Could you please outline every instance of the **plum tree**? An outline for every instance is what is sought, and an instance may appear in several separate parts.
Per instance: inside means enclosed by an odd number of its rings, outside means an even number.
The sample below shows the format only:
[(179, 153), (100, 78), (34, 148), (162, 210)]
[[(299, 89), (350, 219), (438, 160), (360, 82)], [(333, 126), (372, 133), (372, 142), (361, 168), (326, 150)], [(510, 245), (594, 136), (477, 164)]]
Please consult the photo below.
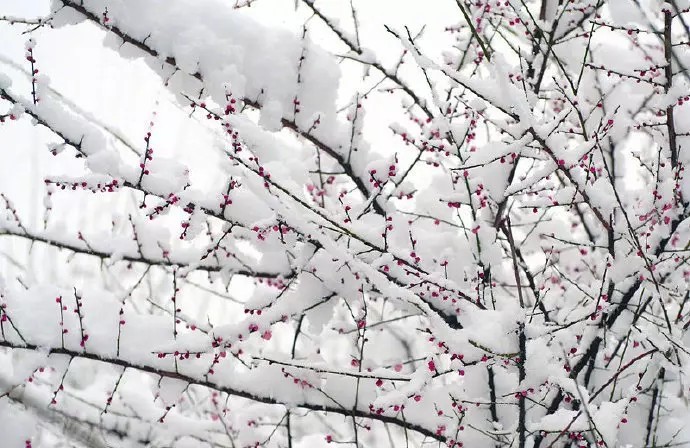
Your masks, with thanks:
[(0, 425), (6, 446), (197, 446), (230, 447), (406, 446), (491, 447), (683, 446), (690, 443), (688, 365), (690, 208), (684, 170), (690, 139), (688, 1), (439, 0), (435, 2), (226, 0), (53, 0), (45, 15), (1, 17), (0, 120), (2, 213), (0, 224)]

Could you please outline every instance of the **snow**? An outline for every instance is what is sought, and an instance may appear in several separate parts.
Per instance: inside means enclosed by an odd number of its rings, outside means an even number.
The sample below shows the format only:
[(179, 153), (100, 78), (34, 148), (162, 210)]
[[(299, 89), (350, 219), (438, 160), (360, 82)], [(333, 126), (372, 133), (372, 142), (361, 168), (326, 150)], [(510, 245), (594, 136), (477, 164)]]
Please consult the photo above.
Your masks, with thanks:
[[(109, 430), (163, 446), (288, 446), (321, 446), (358, 440), (359, 446), (410, 446), (424, 442), (480, 447), (514, 443), (520, 431), (532, 431), (528, 445), (547, 431), (542, 447), (565, 437), (602, 438), (610, 446), (644, 443), (652, 392), (669, 412), (658, 418), (659, 445), (687, 432), (685, 353), (688, 231), (683, 169), (671, 164), (663, 110), (672, 104), (679, 133), (687, 132), (683, 75), (677, 74), (668, 93), (630, 77), (609, 76), (598, 64), (633, 74), (656, 63), (661, 83), (664, 59), (657, 35), (596, 25), (589, 52), (593, 67), (580, 67), (592, 18), (572, 29), (592, 3), (562, 10), (554, 3), (536, 24), (526, 9), (515, 10), (509, 5), (464, 4), (493, 54), (485, 55), (464, 21), (451, 26), (438, 5), (413, 17), (424, 33), (395, 18), (420, 6), (404, 1), (376, 13), (383, 3), (297, 5), (262, 0), (249, 7), (222, 0), (86, 0), (53, 2), (50, 24), (25, 37), (0, 23), (0, 32), (13, 36), (2, 54), (0, 143), (13, 150), (0, 152), (0, 271), (0, 430), (7, 419), (12, 442), (54, 445), (62, 432), (80, 437), (95, 424), (101, 445), (123, 446)], [(535, 88), (544, 53), (524, 51), (537, 24), (547, 32), (559, 11), (565, 11), (555, 34), (568, 33), (550, 49), (541, 84)], [(597, 20), (646, 27), (644, 17), (618, 4), (605, 4)], [(660, 4), (644, 4), (655, 27), (661, 24)], [(80, 431), (61, 430), (60, 421), (81, 418)], [(74, 55), (65, 50), (67, 39), (83, 39)], [(526, 402), (527, 426), (521, 429), (517, 409)], [(28, 49), (41, 74), (27, 72)], [(508, 33), (490, 41), (493, 25)], [(487, 12), (505, 19), (487, 26)], [(363, 53), (349, 49), (361, 37)]]

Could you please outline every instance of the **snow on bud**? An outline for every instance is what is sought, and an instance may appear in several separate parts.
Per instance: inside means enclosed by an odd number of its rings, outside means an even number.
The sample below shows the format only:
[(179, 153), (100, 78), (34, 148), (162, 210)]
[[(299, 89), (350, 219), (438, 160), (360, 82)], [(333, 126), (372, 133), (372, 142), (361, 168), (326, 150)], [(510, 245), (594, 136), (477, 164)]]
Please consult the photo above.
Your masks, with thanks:
[(25, 112), (25, 110), (23, 106), (17, 103), (16, 103), (10, 108), (9, 113), (9, 115), (11, 120), (15, 120), (21, 117)]
[(33, 51), (33, 49), (36, 45), (36, 43), (35, 39), (31, 38), (29, 38), (25, 43), (25, 50), (28, 52)]
[(62, 143), (61, 144), (51, 143), (52, 144), (48, 144), (48, 149), (51, 154), (55, 156), (59, 154), (66, 148), (66, 144)]

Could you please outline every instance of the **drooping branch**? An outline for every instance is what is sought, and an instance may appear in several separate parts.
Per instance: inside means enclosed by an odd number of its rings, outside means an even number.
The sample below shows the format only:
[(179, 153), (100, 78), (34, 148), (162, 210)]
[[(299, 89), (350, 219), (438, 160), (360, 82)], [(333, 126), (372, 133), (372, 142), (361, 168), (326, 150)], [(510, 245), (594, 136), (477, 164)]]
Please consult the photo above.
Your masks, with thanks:
[[(369, 190), (367, 186), (366, 178), (356, 173), (353, 168), (347, 160), (333, 148), (321, 141), (308, 130), (303, 130), (295, 121), (282, 117), (281, 122), (282, 126), (295, 132), (301, 137), (326, 153), (334, 159), (353, 182), (365, 199), (369, 196)], [(160, 58), (158, 51), (146, 44), (145, 41), (140, 41), (130, 36), (126, 33), (116, 26), (109, 25), (103, 28), (108, 32), (112, 33), (118, 37), (124, 42), (132, 45), (147, 54), (158, 59)], [(60, 0), (64, 5), (73, 9), (81, 14), (90, 21), (102, 27), (100, 18), (84, 6), (72, 0)], [(246, 105), (256, 109), (261, 109), (262, 105), (258, 102), (249, 98), (243, 98), (242, 100)], [(175, 58), (169, 56), (164, 59), (165, 63), (173, 67), (178, 71), (185, 72), (178, 67)], [(383, 210), (379, 204), (374, 202), (373, 207), (379, 215), (384, 215)], [(203, 82), (203, 73), (189, 73), (187, 74)]]
[(118, 358), (114, 358), (85, 351), (77, 351), (59, 347), (48, 347), (31, 344), (18, 344), (5, 340), (0, 340), (0, 347), (16, 350), (26, 350), (39, 351), (48, 355), (66, 355), (78, 359), (86, 359), (97, 361), (162, 377), (174, 379), (193, 385), (201, 386), (236, 397), (242, 398), (259, 403), (301, 408), (315, 411), (363, 418), (378, 422), (391, 424), (412, 431), (441, 442), (445, 441), (446, 437), (435, 433), (434, 431), (421, 426), (395, 417), (364, 411), (360, 409), (349, 409), (341, 408), (330, 405), (316, 404), (308, 402), (286, 403), (272, 396), (258, 394), (245, 390), (219, 385), (209, 381), (185, 375), (179, 373), (142, 364), (138, 365)]

